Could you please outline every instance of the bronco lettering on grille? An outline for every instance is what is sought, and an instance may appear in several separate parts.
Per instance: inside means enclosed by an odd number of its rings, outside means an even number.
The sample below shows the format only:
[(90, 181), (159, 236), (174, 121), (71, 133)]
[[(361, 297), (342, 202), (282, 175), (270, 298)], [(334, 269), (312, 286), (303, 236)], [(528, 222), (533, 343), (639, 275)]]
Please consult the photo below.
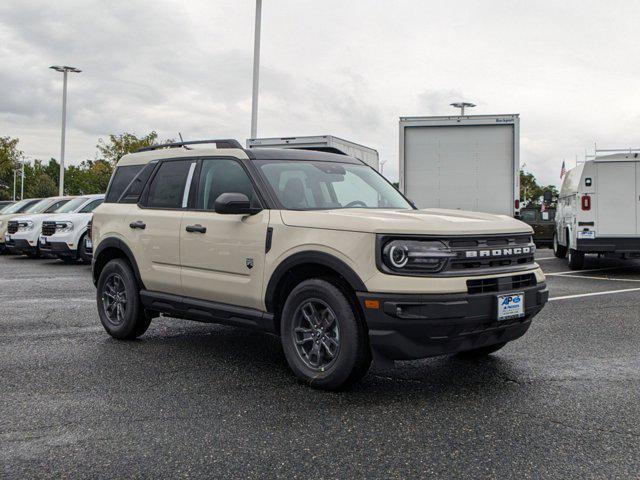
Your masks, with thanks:
[(518, 255), (524, 255), (532, 253), (532, 247), (525, 247), (503, 248), (497, 249), (477, 250), (465, 251), (465, 258), (477, 258), (498, 257)]

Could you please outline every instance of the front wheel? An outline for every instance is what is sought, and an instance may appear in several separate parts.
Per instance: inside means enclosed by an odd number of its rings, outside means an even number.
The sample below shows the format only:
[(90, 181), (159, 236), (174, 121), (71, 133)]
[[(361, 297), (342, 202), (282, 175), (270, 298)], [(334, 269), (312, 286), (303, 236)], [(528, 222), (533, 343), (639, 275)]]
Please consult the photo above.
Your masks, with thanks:
[(80, 239), (78, 246), (78, 257), (81, 262), (85, 264), (91, 263), (92, 255), (87, 252), (86, 241), (86, 232)]
[(584, 252), (573, 249), (569, 249), (568, 256), (568, 264), (570, 269), (575, 270), (579, 270), (583, 268), (584, 264), (585, 256)]
[(115, 259), (108, 262), (101, 272), (97, 285), (97, 306), (100, 319), (105, 329), (112, 337), (120, 339), (133, 339), (143, 334), (147, 329), (152, 318), (145, 313), (139, 297), (139, 291), (137, 283), (131, 268), (124, 259)]
[(282, 312), (281, 329), (281, 342), (289, 365), (297, 377), (313, 387), (328, 390), (336, 390), (347, 387), (365, 375), (371, 363), (371, 357), (366, 330), (344, 293), (328, 281), (320, 279), (309, 279), (296, 286), (287, 298)]
[(558, 258), (565, 258), (566, 254), (567, 254), (567, 250), (566, 246), (560, 245), (558, 241), (557, 233), (554, 233), (553, 242), (553, 249), (554, 255)]

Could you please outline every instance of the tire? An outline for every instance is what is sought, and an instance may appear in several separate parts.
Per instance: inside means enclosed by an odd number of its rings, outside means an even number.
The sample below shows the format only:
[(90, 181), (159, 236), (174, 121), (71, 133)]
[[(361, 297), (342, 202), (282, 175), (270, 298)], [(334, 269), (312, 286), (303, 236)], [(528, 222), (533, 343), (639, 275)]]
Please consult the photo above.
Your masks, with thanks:
[(79, 244), (77, 250), (77, 258), (84, 264), (92, 263), (91, 262), (92, 257), (91, 255), (87, 253), (86, 249), (85, 240), (87, 233), (83, 234), (79, 241)]
[(366, 329), (353, 307), (342, 291), (328, 281), (321, 279), (309, 279), (296, 286), (286, 299), (281, 318), (281, 341), (289, 366), (297, 377), (312, 387), (325, 390), (337, 390), (347, 388), (365, 375), (371, 363), (371, 356)]
[(456, 355), (461, 358), (465, 358), (470, 359), (484, 357), (489, 355), (499, 350), (505, 346), (508, 342), (500, 343), (475, 349), (465, 351), (457, 353)]
[(115, 259), (108, 262), (100, 273), (97, 285), (97, 306), (100, 319), (105, 330), (114, 338), (125, 340), (135, 339), (145, 333), (151, 321), (151, 317), (145, 313), (139, 297), (139, 289), (131, 267), (124, 259)]
[(558, 258), (565, 258), (567, 253), (567, 247), (559, 244), (558, 242), (557, 233), (554, 233), (553, 242), (553, 247), (554, 255)]
[(581, 270), (584, 266), (584, 262), (585, 256), (584, 252), (578, 251), (574, 249), (569, 249), (568, 254), (568, 264), (570, 269), (575, 270)]

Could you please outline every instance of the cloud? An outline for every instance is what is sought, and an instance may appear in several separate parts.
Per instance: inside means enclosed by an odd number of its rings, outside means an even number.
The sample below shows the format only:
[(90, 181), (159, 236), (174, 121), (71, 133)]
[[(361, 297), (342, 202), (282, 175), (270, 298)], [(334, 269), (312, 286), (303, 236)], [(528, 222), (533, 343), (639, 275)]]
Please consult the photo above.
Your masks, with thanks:
[[(640, 44), (635, 31), (640, 5), (617, 0), (605, 3), (573, 0), (545, 3), (498, 0), (424, 3), (399, 0), (381, 2), (328, 0), (322, 1), (282, 0), (263, 4), (259, 132), (261, 136), (333, 134), (376, 148), (387, 161), (384, 173), (396, 178), (398, 155), (398, 116), (454, 114), (449, 102), (466, 99), (478, 104), (473, 113), (521, 113), (521, 161), (544, 183), (556, 182), (563, 157), (568, 163), (594, 144), (610, 147), (638, 146), (637, 135), (640, 67), (633, 62)], [(94, 157), (97, 138), (125, 131), (143, 134), (156, 129), (162, 138), (177, 137), (178, 130), (187, 138), (234, 137), (242, 141), (248, 136), (250, 123), (254, 1), (220, 0), (213, 2), (60, 0), (56, 2), (5, 0), (0, 5), (0, 135), (20, 136), (22, 149), (33, 157), (47, 158), (58, 155), (61, 105), (61, 76), (47, 68), (56, 63), (78, 66), (84, 72), (69, 77), (68, 158), (71, 163)]]

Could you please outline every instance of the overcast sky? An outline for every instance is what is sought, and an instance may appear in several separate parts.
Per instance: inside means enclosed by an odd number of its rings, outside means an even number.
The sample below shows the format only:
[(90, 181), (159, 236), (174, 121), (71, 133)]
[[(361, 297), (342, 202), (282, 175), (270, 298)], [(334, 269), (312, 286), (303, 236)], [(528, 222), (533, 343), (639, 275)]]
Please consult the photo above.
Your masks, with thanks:
[[(640, 1), (519, 1), (263, 0), (259, 136), (333, 134), (376, 148), (387, 162), (384, 174), (396, 180), (398, 155), (398, 116), (454, 114), (448, 104), (458, 99), (476, 102), (475, 114), (516, 113), (521, 114), (521, 162), (545, 183), (557, 183), (563, 157), (569, 166), (597, 141), (598, 147), (640, 147), (640, 36), (638, 32)], [(73, 164), (95, 156), (96, 139), (111, 133), (159, 131), (161, 138), (176, 137), (179, 130), (186, 139), (233, 137), (245, 143), (250, 127), (254, 0), (166, 1), (43, 1), (3, 0), (0, 4), (0, 135), (19, 136), (21, 147), (30, 158), (59, 157), (62, 75), (47, 68), (53, 63), (80, 67), (83, 73), (70, 75), (67, 158)]]

